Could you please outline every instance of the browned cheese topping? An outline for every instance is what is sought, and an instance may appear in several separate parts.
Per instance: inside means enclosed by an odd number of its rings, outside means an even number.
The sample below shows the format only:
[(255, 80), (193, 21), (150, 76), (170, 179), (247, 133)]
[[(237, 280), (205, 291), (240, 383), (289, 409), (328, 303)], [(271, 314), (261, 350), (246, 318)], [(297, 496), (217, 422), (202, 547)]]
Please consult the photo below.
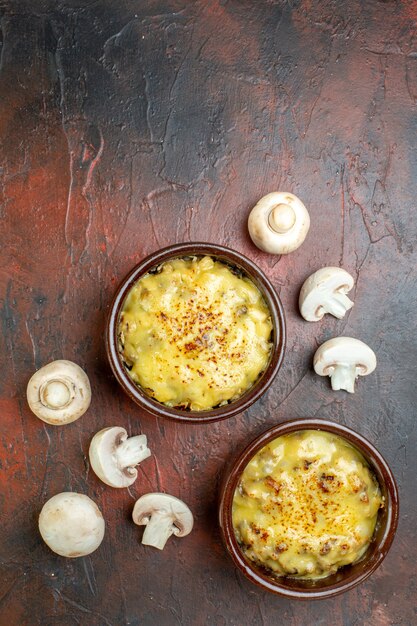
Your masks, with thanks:
[(279, 437), (257, 453), (244, 470), (234, 497), (233, 520), (236, 536), (248, 559), (265, 568), (275, 575), (314, 579), (328, 576), (344, 565), (354, 563), (363, 556), (372, 539), (379, 509), (383, 504), (379, 485), (362, 455), (344, 439), (327, 432), (308, 430)]
[(119, 328), (121, 352), (132, 380), (143, 388), (150, 396), (167, 405), (196, 411), (209, 409), (236, 399), (252, 386), (266, 367), (271, 351), (271, 337), (273, 328), (269, 310), (258, 288), (246, 277), (237, 274), (225, 264), (207, 257), (188, 259), (177, 259), (164, 263), (157, 273), (149, 273), (139, 280), (130, 291), (123, 308)]

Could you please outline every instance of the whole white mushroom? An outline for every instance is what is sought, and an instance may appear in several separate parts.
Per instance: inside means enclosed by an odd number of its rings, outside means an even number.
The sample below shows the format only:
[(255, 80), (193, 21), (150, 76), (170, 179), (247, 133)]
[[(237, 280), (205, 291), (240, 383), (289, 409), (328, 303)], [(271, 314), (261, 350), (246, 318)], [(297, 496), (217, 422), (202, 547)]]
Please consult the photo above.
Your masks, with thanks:
[(66, 360), (57, 360), (46, 365), (33, 374), (27, 386), (27, 400), (30, 408), (36, 416), (45, 422), (52, 425), (62, 425), (71, 423), (81, 417), (89, 408), (91, 400), (91, 388), (87, 374), (76, 363)]
[(93, 470), (98, 477), (105, 483), (110, 486), (117, 488), (128, 487), (134, 483), (138, 474), (136, 466), (151, 455), (151, 451), (147, 446), (147, 437), (143, 434), (132, 437), (128, 437), (127, 432), (123, 427), (109, 427), (102, 430), (95, 434), (90, 444), (89, 453), (90, 462)]
[(302, 317), (307, 321), (320, 321), (327, 312), (339, 319), (342, 319), (347, 311), (353, 307), (354, 303), (350, 300), (346, 294), (351, 290), (354, 284), (354, 278), (345, 270), (338, 267), (325, 267), (318, 270), (306, 279), (301, 289), (299, 299), (299, 306)]
[(97, 549), (103, 540), (105, 529), (105, 523), (102, 514), (97, 506), (88, 496), (73, 492), (63, 492), (54, 496), (44, 504), (39, 517), (39, 530), (43, 539), (52, 551), (64, 557), (73, 558), (88, 555)]
[(376, 366), (376, 356), (372, 349), (365, 343), (355, 338), (349, 337), (336, 337), (325, 342), (318, 348), (314, 356), (314, 369), (317, 374), (321, 376), (329, 376), (331, 380), (331, 385), (333, 390), (345, 390), (350, 393), (354, 393), (354, 388), (355, 380), (360, 376), (366, 376), (375, 370)]
[(142, 544), (147, 545), (163, 550), (168, 539), (173, 535), (179, 537), (187, 536), (191, 531), (193, 527), (193, 516), (191, 511), (187, 505), (179, 499), (171, 495), (163, 493), (148, 493), (139, 498), (135, 504), (132, 514), (134, 524), (146, 526), (142, 539)]
[(286, 192), (272, 192), (262, 197), (252, 210), (248, 219), (248, 227), (250, 236), (257, 247), (266, 252), (274, 254), (287, 254), (297, 249), (303, 242), (308, 232), (310, 225), (310, 219), (308, 211), (300, 199), (292, 193)]

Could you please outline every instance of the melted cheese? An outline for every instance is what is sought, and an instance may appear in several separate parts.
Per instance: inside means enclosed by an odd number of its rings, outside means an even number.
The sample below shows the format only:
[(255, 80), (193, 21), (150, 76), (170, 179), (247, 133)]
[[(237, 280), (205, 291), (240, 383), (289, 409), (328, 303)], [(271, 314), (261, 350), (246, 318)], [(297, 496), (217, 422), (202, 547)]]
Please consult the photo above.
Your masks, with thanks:
[(267, 365), (271, 349), (271, 336), (273, 328), (269, 310), (258, 288), (245, 276), (236, 275), (228, 266), (209, 257), (177, 259), (164, 263), (157, 273), (149, 273), (137, 281), (127, 296), (120, 319), (119, 330), (121, 352), (132, 380), (158, 401), (167, 405), (194, 410), (207, 410), (235, 399), (252, 386)]
[(379, 486), (362, 455), (344, 439), (327, 432), (308, 430), (282, 436), (271, 442), (255, 455), (243, 472), (233, 500), (233, 523), (236, 536), (247, 558), (277, 576), (289, 576), (307, 579), (321, 578), (333, 573), (342, 566), (356, 562), (363, 556), (372, 539), (376, 524), (378, 511), (383, 504)]

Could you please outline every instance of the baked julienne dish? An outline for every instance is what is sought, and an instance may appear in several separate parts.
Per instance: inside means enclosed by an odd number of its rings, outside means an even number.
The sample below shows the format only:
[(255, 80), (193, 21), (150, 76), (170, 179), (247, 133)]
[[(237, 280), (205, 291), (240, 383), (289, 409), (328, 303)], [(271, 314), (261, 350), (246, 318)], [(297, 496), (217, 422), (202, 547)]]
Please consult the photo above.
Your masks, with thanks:
[(167, 261), (139, 279), (128, 293), (120, 315), (118, 331), (120, 353), (130, 378), (148, 395), (166, 406), (195, 411), (204, 411), (232, 402), (252, 387), (267, 366), (271, 355), (273, 326), (269, 309), (261, 293), (254, 283), (239, 270), (210, 256), (178, 257)]
[(329, 576), (345, 565), (356, 563), (363, 557), (373, 538), (379, 510), (384, 504), (379, 484), (361, 453), (343, 438), (332, 433), (314, 430), (305, 430), (282, 435), (264, 446), (252, 459), (243, 471), (233, 498), (232, 518), (235, 535), (247, 559), (272, 576), (315, 580)]

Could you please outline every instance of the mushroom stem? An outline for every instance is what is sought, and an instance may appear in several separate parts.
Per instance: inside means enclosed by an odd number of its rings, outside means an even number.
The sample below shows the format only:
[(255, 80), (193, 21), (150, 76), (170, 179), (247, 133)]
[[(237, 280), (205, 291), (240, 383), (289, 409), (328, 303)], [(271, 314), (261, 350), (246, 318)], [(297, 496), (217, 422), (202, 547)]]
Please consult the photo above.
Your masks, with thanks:
[(75, 396), (73, 385), (69, 379), (63, 377), (61, 378), (53, 379), (49, 380), (42, 384), (39, 390), (39, 399), (43, 406), (53, 410), (61, 410), (70, 404)]
[(142, 544), (151, 546), (161, 550), (164, 548), (167, 541), (172, 534), (175, 534), (176, 527), (172, 522), (171, 516), (167, 516), (165, 512), (154, 511), (152, 514), (145, 528), (142, 539)]
[(151, 455), (151, 451), (147, 446), (147, 440), (146, 435), (139, 435), (128, 438), (118, 446), (115, 452), (119, 467), (129, 467), (133, 468)]
[(351, 309), (353, 307), (354, 303), (349, 299), (347, 295), (341, 292), (337, 292), (333, 294), (332, 298), (322, 305), (326, 313), (329, 313), (336, 317), (336, 318), (341, 319), (345, 316), (346, 311)]
[(294, 210), (289, 204), (282, 203), (273, 207), (269, 215), (268, 220), (269, 225), (273, 231), (283, 234), (288, 232), (295, 224), (296, 216)]
[(333, 390), (339, 390), (343, 389), (350, 393), (354, 393), (354, 384), (357, 377), (357, 365), (337, 364), (333, 366), (333, 371), (330, 375), (331, 381), (331, 385)]

